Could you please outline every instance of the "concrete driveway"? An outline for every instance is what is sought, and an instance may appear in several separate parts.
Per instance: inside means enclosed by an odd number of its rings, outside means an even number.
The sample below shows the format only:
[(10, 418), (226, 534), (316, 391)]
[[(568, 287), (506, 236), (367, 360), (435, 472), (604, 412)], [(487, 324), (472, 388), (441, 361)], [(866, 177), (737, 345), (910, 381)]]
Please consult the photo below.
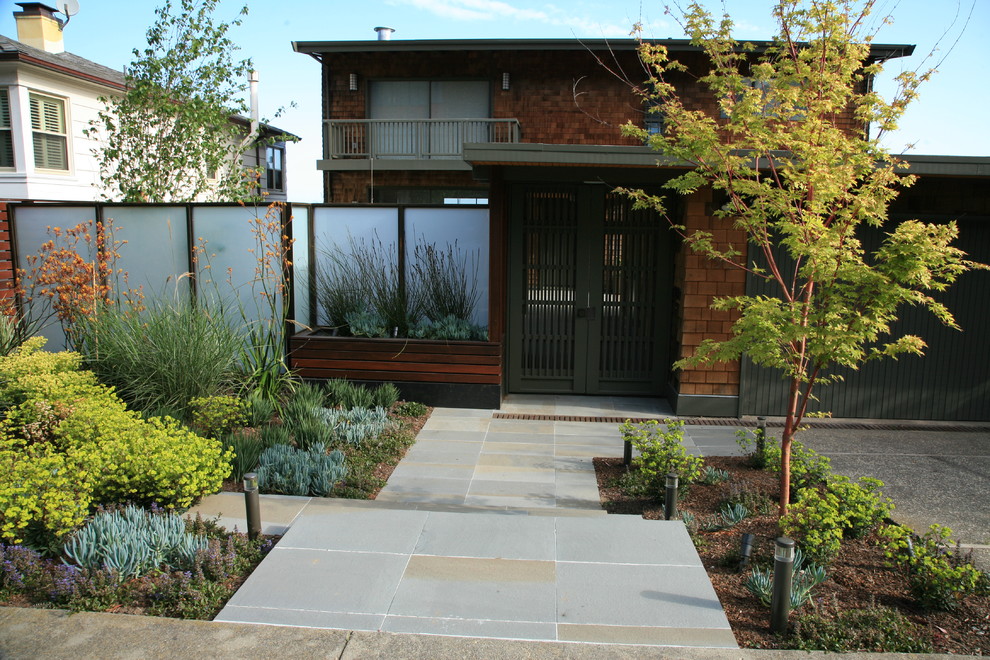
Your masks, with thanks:
[(833, 471), (854, 479), (864, 476), (876, 477), (885, 483), (884, 491), (895, 503), (894, 519), (922, 532), (935, 522), (953, 529), (953, 538), (972, 550), (977, 561), (985, 570), (990, 570), (990, 432), (972, 432), (917, 430), (903, 431), (831, 429), (820, 427), (803, 431), (797, 436), (801, 442), (830, 458)]

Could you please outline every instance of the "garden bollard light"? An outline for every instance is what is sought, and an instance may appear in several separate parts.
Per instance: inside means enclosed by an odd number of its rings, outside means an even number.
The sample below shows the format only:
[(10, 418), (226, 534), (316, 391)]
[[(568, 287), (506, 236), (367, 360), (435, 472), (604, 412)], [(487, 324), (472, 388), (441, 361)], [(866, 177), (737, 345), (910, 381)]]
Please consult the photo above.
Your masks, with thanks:
[(739, 570), (745, 569), (749, 564), (751, 559), (754, 543), (756, 539), (755, 535), (748, 533), (744, 533), (741, 535), (740, 558)]
[(790, 598), (795, 550), (795, 541), (786, 537), (778, 537), (775, 542), (774, 563), (774, 573), (772, 590), (770, 627), (772, 632), (783, 635), (787, 629), (787, 624), (790, 607)]
[(677, 513), (676, 508), (678, 481), (678, 475), (675, 473), (668, 473), (666, 477), (666, 487), (664, 507), (665, 515), (665, 520), (670, 520), (676, 517)]
[(758, 456), (762, 458), (765, 453), (766, 431), (766, 417), (760, 415), (757, 419), (757, 442), (756, 447)]
[(624, 440), (623, 461), (623, 465), (627, 467), (631, 466), (632, 454), (632, 444), (629, 439)]
[(261, 531), (260, 502), (260, 497), (258, 487), (258, 478), (256, 473), (251, 472), (244, 475), (244, 488), (246, 508), (248, 535), (250, 539), (254, 540), (260, 535)]

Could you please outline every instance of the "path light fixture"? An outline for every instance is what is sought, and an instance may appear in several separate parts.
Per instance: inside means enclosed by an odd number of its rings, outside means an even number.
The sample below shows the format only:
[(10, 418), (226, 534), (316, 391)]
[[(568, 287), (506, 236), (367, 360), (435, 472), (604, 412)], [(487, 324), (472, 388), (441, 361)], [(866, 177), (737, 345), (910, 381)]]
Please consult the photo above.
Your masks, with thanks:
[(245, 474), (243, 479), (245, 499), (248, 535), (251, 540), (255, 539), (261, 534), (260, 499), (258, 477), (256, 473), (252, 472)]
[(778, 537), (775, 542), (774, 560), (774, 573), (772, 589), (770, 627), (772, 632), (783, 635), (787, 629), (787, 624), (790, 607), (790, 597), (796, 541), (786, 537)]
[(628, 468), (631, 464), (632, 458), (632, 442), (627, 438), (624, 439), (623, 456), (623, 465)]
[(668, 473), (666, 477), (666, 487), (664, 507), (665, 515), (665, 520), (670, 520), (676, 517), (677, 513), (676, 509), (678, 482), (678, 475), (675, 473)]
[(756, 443), (757, 455), (762, 459), (765, 454), (766, 432), (767, 427), (766, 422), (766, 417), (760, 415), (757, 419), (757, 436)]
[(749, 533), (744, 533), (741, 535), (740, 550), (740, 558), (739, 571), (744, 570), (749, 564), (751, 560), (754, 544), (756, 540), (756, 536)]

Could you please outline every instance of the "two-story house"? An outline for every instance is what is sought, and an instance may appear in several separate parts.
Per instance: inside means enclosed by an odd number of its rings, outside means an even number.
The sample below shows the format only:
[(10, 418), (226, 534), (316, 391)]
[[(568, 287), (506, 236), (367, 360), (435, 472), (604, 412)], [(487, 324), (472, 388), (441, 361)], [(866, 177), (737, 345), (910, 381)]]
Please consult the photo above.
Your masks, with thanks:
[[(659, 131), (663, 120), (631, 89), (645, 78), (634, 40), (381, 40), (293, 43), (294, 49), (321, 61), (324, 111), (322, 170), (326, 203), (422, 204), (487, 203), (490, 209), (489, 338), (501, 346), (500, 392), (646, 395), (667, 397), (679, 415), (781, 414), (784, 397), (780, 377), (743, 361), (703, 369), (671, 370), (672, 361), (691, 353), (704, 338), (728, 338), (733, 320), (729, 313), (710, 309), (712, 297), (742, 294), (754, 286), (744, 273), (685, 251), (661, 219), (633, 208), (616, 186), (655, 188), (687, 167), (686, 163), (670, 162), (619, 132), (626, 121)], [(971, 273), (948, 295), (965, 333), (940, 328), (934, 320), (907, 318), (931, 344), (926, 358), (873, 364), (848, 377), (841, 388), (822, 390), (822, 408), (838, 416), (990, 420), (990, 354), (981, 339), (990, 328), (986, 273)], [(961, 218), (963, 245), (976, 260), (990, 260), (990, 211), (985, 190), (990, 158), (910, 157), (920, 182), (900, 197), (891, 217)], [(709, 229), (719, 242), (746, 245), (745, 235), (713, 215), (713, 191), (704, 189), (679, 200), (674, 216), (690, 229)], [(669, 40), (662, 43), (691, 69), (679, 82), (681, 96), (717, 115), (716, 102), (692, 76), (706, 72), (704, 55), (687, 41)], [(911, 55), (912, 45), (873, 45), (870, 58), (883, 60)]]
[[(0, 200), (65, 201), (89, 201), (102, 199), (102, 191), (99, 185), (99, 166), (93, 155), (97, 142), (83, 133), (104, 106), (99, 98), (122, 94), (126, 87), (125, 77), (121, 72), (65, 51), (61, 20), (55, 16), (55, 8), (41, 2), (17, 2), (22, 10), (14, 13), (17, 23), (17, 40), (0, 35)], [(266, 169), (260, 184), (270, 200), (286, 200), (286, 169), (284, 131), (262, 123), (259, 133), (261, 139), (248, 147), (240, 159), (243, 167), (260, 167)], [(250, 119), (234, 115), (231, 120), (243, 128), (244, 136), (250, 132)]]

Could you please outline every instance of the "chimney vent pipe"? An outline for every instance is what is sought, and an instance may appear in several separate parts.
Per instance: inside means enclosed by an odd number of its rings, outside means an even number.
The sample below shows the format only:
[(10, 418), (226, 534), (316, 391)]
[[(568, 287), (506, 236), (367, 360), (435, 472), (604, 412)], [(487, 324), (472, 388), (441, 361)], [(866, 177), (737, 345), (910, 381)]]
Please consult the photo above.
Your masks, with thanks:
[(378, 35), (378, 41), (386, 41), (391, 40), (391, 36), (395, 31), (395, 29), (388, 27), (378, 27), (374, 28)]

